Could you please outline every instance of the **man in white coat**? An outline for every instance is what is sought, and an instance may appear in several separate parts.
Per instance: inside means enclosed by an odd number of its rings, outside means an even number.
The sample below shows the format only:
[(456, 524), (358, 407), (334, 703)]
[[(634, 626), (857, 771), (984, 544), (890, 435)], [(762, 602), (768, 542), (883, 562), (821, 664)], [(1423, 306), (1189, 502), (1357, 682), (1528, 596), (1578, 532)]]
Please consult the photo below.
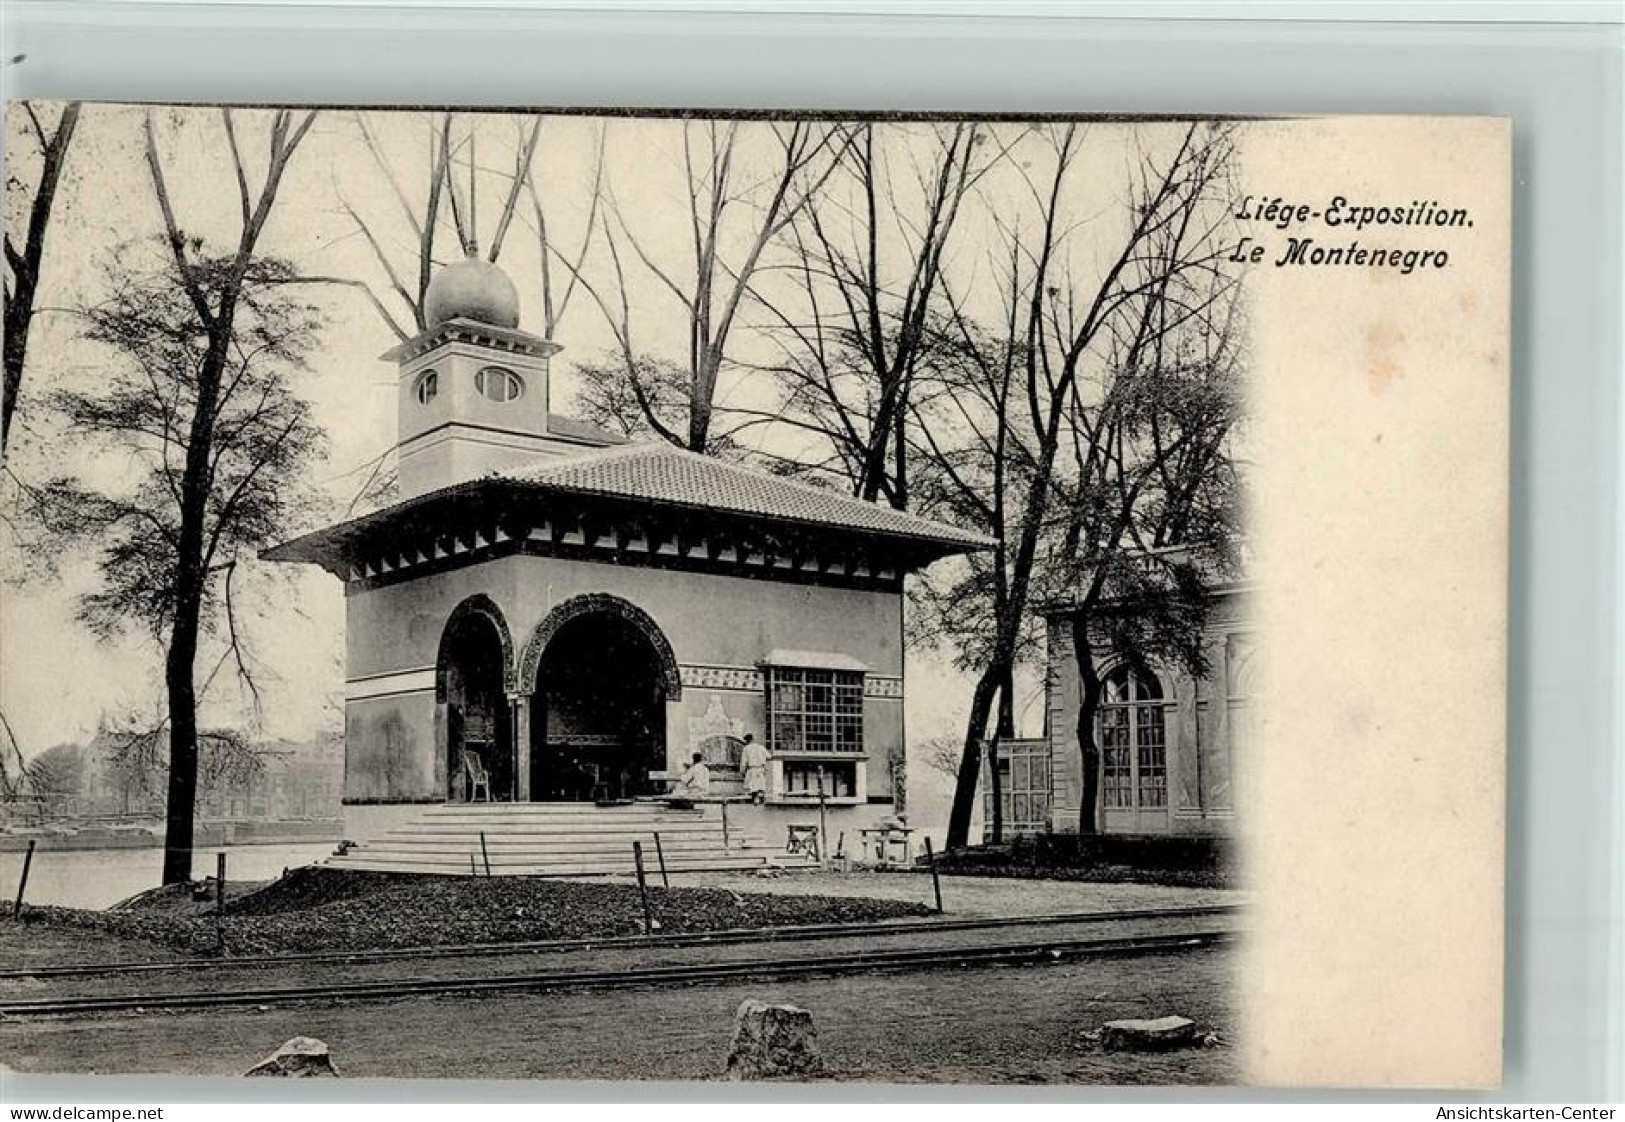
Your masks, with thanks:
[(755, 741), (753, 734), (745, 734), (741, 755), (741, 763), (745, 791), (749, 794), (754, 803), (760, 804), (766, 800), (769, 756), (765, 748)]

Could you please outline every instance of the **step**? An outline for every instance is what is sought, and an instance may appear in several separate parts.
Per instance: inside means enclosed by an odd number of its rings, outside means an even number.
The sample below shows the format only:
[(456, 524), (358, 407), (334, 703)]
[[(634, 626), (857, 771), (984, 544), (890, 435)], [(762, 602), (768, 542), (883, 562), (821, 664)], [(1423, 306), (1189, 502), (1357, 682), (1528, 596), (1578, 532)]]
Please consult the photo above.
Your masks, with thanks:
[(505, 838), (551, 840), (581, 839), (629, 843), (633, 840), (649, 841), (656, 835), (663, 839), (734, 841), (743, 838), (761, 838), (763, 834), (733, 827), (726, 831), (716, 824), (673, 828), (657, 825), (653, 827), (593, 827), (565, 828), (513, 826), (481, 829), (461, 827), (451, 828), (413, 823), (385, 831), (377, 836), (406, 840), (434, 841), (448, 839), (478, 839), (482, 835), (489, 839)]
[(646, 870), (653, 876), (663, 860), (667, 872), (749, 870), (771, 865), (794, 867), (810, 864), (802, 856), (791, 857), (753, 833), (723, 828), (723, 816), (715, 806), (676, 811), (662, 804), (603, 807), (580, 803), (434, 804), (376, 838), (328, 861), (332, 867), (365, 871), (430, 872), (461, 875), (484, 870), (487, 860), (493, 873), (555, 876), (629, 874), (634, 870), (633, 843), (641, 843)]
[(702, 823), (695, 821), (672, 823), (572, 823), (446, 823), (442, 821), (415, 821), (392, 827), (388, 833), (410, 830), (414, 833), (435, 834), (581, 834), (721, 834), (721, 823)]
[[(494, 861), (520, 859), (539, 861), (601, 860), (633, 860), (633, 851), (629, 848), (579, 849), (541, 849), (529, 847), (486, 847), (483, 851), (478, 847), (409, 847), (369, 846), (351, 852), (366, 854), (371, 857), (395, 859), (428, 856), (462, 859), (471, 854), (478, 856), (484, 853)], [(709, 856), (740, 856), (773, 852), (762, 849), (748, 851), (708, 847), (660, 848), (647, 847), (643, 851), (645, 862), (657, 861), (662, 855), (667, 861)]]
[[(353, 851), (343, 858), (333, 857), (329, 863), (336, 867), (381, 866), (402, 867), (443, 867), (458, 871), (468, 868), (471, 856), (477, 867), (483, 868), (486, 859), (478, 853), (369, 853)], [(633, 871), (635, 864), (630, 854), (606, 855), (565, 855), (489, 854), (491, 868), (569, 868), (589, 866), (620, 871)], [(709, 853), (665, 854), (665, 865), (668, 870), (710, 868), (722, 865), (755, 866), (770, 864), (793, 866), (809, 866), (814, 863), (802, 855), (789, 856), (779, 853), (758, 851), (753, 853)], [(660, 862), (657, 855), (645, 855), (645, 868), (651, 872), (659, 869)]]
[[(588, 862), (545, 864), (519, 862), (498, 864), (491, 862), (492, 875), (583, 876), (633, 874), (631, 863)], [(467, 861), (456, 862), (391, 860), (385, 861), (335, 860), (332, 867), (358, 871), (443, 873), (450, 875), (483, 875), (483, 862), (471, 867)], [(714, 858), (680, 863), (668, 863), (668, 872), (689, 873), (693, 872), (748, 871), (769, 866), (764, 859)], [(646, 876), (658, 876), (658, 870), (646, 868)]]
[(748, 835), (731, 832), (725, 837), (719, 830), (703, 831), (511, 831), (390, 831), (380, 835), (374, 840), (410, 844), (478, 844), (482, 836), (490, 843), (505, 841), (540, 844), (561, 844), (583, 843), (630, 846), (635, 840), (650, 845), (657, 835), (663, 843), (733, 844)]
[[(353, 855), (335, 866), (340, 868), (363, 867), (404, 871), (428, 868), (440, 868), (459, 873), (470, 870), (482, 873), (487, 864), (478, 854), (434, 855)], [(637, 867), (628, 854), (619, 858), (582, 856), (567, 859), (553, 858), (545, 859), (521, 856), (502, 859), (493, 854), (488, 865), (495, 871), (531, 870), (554, 871), (577, 871), (586, 870), (632, 874)], [(670, 872), (707, 870), (716, 868), (757, 867), (784, 863), (763, 855), (712, 855), (699, 854), (680, 858), (668, 856), (665, 867)], [(644, 865), (646, 876), (659, 875), (660, 863), (646, 858)]]
[[(523, 844), (545, 846), (584, 844), (598, 846), (629, 848), (635, 842), (641, 842), (646, 848), (654, 844), (657, 835), (663, 845), (685, 845), (728, 846), (742, 844), (750, 835), (731, 833), (725, 838), (720, 832), (696, 833), (668, 833), (664, 831), (613, 833), (555, 833), (533, 832), (520, 833), (503, 831), (483, 833), (486, 844)], [(364, 844), (382, 844), (438, 846), (479, 845), (483, 835), (479, 833), (439, 833), (389, 832), (372, 839)]]
[[(642, 831), (723, 830), (724, 823), (719, 818), (659, 818), (655, 817), (623, 818), (606, 817), (570, 819), (536, 818), (514, 818), (510, 819), (434, 817), (425, 816), (402, 821), (388, 828), (395, 829), (459, 830), (469, 832), (504, 830), (534, 830), (556, 832), (587, 832), (595, 830)], [(731, 820), (727, 825), (730, 832), (750, 828), (755, 825)]]
[(507, 830), (524, 830), (558, 832), (582, 832), (605, 831), (634, 832), (701, 830), (721, 831), (721, 824), (718, 820), (684, 819), (581, 819), (577, 820), (519, 819), (423, 818), (401, 823), (389, 828), (479, 833)]
[[(662, 846), (697, 846), (730, 848), (748, 844), (763, 846), (768, 844), (761, 836), (732, 831), (725, 837), (719, 830), (700, 832), (671, 832), (661, 831), (611, 832), (494, 831), (482, 833), (487, 846), (516, 845), (555, 848), (577, 846), (629, 849), (634, 842), (640, 842), (647, 848), (654, 845), (657, 835)], [(427, 832), (401, 830), (387, 832), (363, 844), (403, 847), (454, 847), (481, 844), (482, 832)]]
[[(484, 849), (493, 854), (519, 852), (530, 854), (631, 854), (632, 842), (589, 842), (584, 839), (519, 839), (515, 837), (487, 837)], [(686, 854), (722, 852), (780, 852), (781, 848), (759, 840), (733, 839), (725, 845), (718, 836), (711, 839), (677, 839), (673, 837), (661, 837), (658, 847), (652, 839), (633, 839), (642, 842), (644, 853)], [(410, 854), (421, 852), (428, 854), (464, 854), (481, 850), (478, 837), (429, 841), (391, 837), (377, 837), (357, 848), (375, 853)]]
[[(483, 862), (454, 861), (361, 860), (352, 858), (333, 862), (331, 867), (356, 871), (410, 873), (435, 873), (460, 876), (484, 876)], [(513, 862), (500, 864), (492, 862), (491, 875), (569, 876), (634, 875), (634, 867), (629, 863), (596, 862), (548, 863)], [(762, 868), (813, 868), (813, 864), (792, 859), (785, 861), (756, 858), (713, 858), (666, 865), (668, 873), (694, 873), (736, 871), (751, 871)], [(659, 877), (659, 869), (646, 866), (646, 879)]]
[(495, 815), (521, 815), (529, 817), (600, 817), (608, 815), (638, 816), (667, 815), (693, 817), (720, 817), (720, 810), (712, 807), (675, 808), (665, 804), (625, 805), (601, 807), (588, 803), (561, 803), (557, 804), (510, 802), (462, 803), (434, 804), (425, 808), (425, 813), (432, 815), (464, 815), (481, 817)]

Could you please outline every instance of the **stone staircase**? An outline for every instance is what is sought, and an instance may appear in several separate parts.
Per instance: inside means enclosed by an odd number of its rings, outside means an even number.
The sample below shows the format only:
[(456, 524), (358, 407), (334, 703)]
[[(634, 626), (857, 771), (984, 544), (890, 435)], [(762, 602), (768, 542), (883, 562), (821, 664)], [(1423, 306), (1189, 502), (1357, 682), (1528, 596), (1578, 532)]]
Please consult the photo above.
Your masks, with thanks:
[(485, 875), (480, 836), (483, 831), (492, 875), (583, 876), (634, 873), (633, 841), (641, 842), (646, 875), (659, 884), (659, 861), (654, 836), (658, 832), (667, 872), (747, 871), (765, 867), (808, 867), (812, 862), (803, 855), (790, 855), (733, 826), (724, 831), (721, 807), (707, 804), (686, 811), (651, 802), (601, 808), (589, 803), (477, 803), (432, 806), (410, 821), (325, 862), (329, 867), (366, 871)]

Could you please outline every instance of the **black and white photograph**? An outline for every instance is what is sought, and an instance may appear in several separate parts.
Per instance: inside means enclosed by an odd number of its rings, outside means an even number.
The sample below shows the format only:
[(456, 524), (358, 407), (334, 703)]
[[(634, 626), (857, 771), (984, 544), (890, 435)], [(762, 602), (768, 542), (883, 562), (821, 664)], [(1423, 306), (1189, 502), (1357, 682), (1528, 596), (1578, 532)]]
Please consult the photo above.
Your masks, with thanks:
[[(1495, 129), (1422, 134), (1414, 121), (1376, 196), (1356, 180), (1294, 182), (1270, 170), (1298, 145), (1371, 145), (1310, 122), (1225, 119), (324, 108), (21, 101), (8, 104), (0, 771), (0, 1063), (22, 1073), (1060, 1085), (1211, 1084), (1323, 1078), (1248, 1040), (1317, 973), (1375, 1002), (1362, 959), (1279, 949), (1282, 931), (1310, 939), (1338, 907), (1333, 876), (1310, 897), (1271, 890), (1318, 861), (1375, 871), (1391, 833), (1333, 855), (1354, 805), (1385, 814), (1393, 784), (1348, 786), (1337, 769), (1381, 755), (1388, 700), (1450, 724), (1457, 701), (1477, 704), (1449, 750), (1476, 753), (1449, 798), (1404, 821), (1474, 839), (1498, 808), (1503, 570), (1490, 549), (1431, 595), (1471, 651), (1434, 677), (1313, 626), (1327, 603), (1386, 643), (1425, 614), (1398, 579), (1378, 604), (1359, 574), (1405, 563), (1371, 512), (1458, 440), (1481, 450), (1448, 468), (1452, 515), (1403, 510), (1463, 546), (1504, 536), (1503, 265), (1505, 172)], [(1447, 299), (1454, 352), (1489, 379), (1484, 408), (1450, 402), (1444, 373), (1422, 377), (1434, 338), (1397, 314)], [(1498, 1034), (1498, 938), (1454, 947), (1482, 1002), (1442, 1004)], [(1384, 315), (1297, 312), (1279, 292), (1357, 283)], [(1323, 323), (1328, 351), (1355, 356), (1348, 409), (1326, 363), (1278, 339)], [(1327, 821), (1326, 849), (1270, 843), (1260, 822), (1291, 814)], [(1479, 197), (1409, 186), (1431, 155)], [(1497, 918), (1499, 879), (1455, 883)]]

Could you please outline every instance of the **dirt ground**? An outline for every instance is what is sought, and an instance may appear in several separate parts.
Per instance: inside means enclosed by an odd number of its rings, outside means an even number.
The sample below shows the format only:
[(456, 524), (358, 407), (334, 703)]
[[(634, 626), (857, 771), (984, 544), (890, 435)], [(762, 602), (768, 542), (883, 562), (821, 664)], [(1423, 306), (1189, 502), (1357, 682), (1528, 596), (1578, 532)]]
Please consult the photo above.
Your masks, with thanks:
[[(1245, 903), (1248, 893), (1231, 889), (1195, 888), (1127, 883), (1103, 883), (966, 876), (942, 876), (943, 909), (948, 915), (985, 917), (1034, 915), (1068, 912), (1131, 910)], [(855, 871), (846, 873), (797, 872), (771, 878), (739, 873), (702, 873), (673, 875), (672, 885), (726, 888), (742, 892), (810, 894), (933, 903), (931, 876), (920, 872)]]
[(401, 1000), (388, 1003), (159, 1014), (0, 1024), (0, 1062), (23, 1072), (237, 1074), (295, 1035), (314, 1036), (330, 1044), (336, 1065), (346, 1077), (714, 1080), (722, 1070), (736, 1007), (746, 998), (793, 1002), (813, 1011), (829, 1079), (874, 1082), (1222, 1084), (1236, 1079), (1234, 1052), (1228, 1044), (1156, 1055), (1100, 1053), (1083, 1034), (1110, 1019), (1181, 1014), (1231, 1040), (1235, 1036), (1231, 951), (1206, 949), (1141, 958), (1087, 961), (1028, 968), (976, 967), (928, 973), (873, 975), (596, 993)]
[(172, 949), (157, 943), (88, 930), (62, 931), (44, 931), (34, 925), (13, 923), (8, 916), (0, 919), (0, 963), (7, 969), (112, 962), (169, 960), (177, 956)]
[[(196, 968), (74, 978), (0, 977), (0, 1000), (120, 994), (145, 994), (316, 986), (360, 982), (390, 982), (406, 977), (446, 979), (527, 976), (542, 972), (598, 970), (607, 971), (769, 959), (782, 961), (891, 950), (978, 948), (1026, 945), (1036, 938), (1055, 941), (1165, 935), (1239, 929), (1233, 917), (1195, 917), (1128, 920), (985, 930), (890, 930), (882, 923), (859, 935), (807, 941), (767, 941), (679, 946), (625, 944), (605, 946), (579, 945), (569, 950), (528, 951), (494, 957), (414, 958), (393, 957), (380, 961), (271, 962), (267, 960), (210, 959)], [(0, 957), (10, 950), (19, 952), (3, 961), (50, 963), (49, 947), (60, 941), (60, 932), (24, 926), (0, 940)], [(127, 962), (135, 955), (117, 954)]]

